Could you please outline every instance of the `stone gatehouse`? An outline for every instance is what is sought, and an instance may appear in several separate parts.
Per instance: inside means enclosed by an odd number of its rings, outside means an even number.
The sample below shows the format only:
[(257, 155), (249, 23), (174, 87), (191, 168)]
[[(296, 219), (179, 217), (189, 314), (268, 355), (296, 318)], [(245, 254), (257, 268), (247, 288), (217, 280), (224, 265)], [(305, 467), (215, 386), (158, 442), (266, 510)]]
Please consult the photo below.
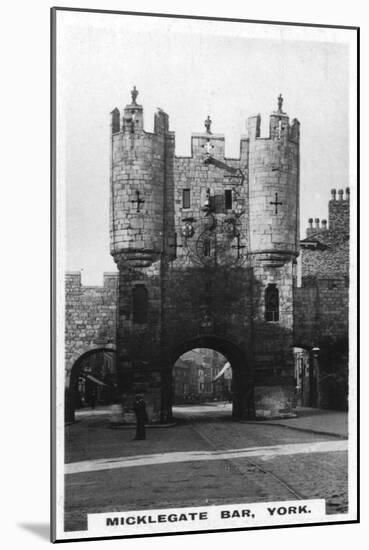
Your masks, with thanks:
[(196, 347), (209, 347), (222, 353), (231, 363), (233, 371), (233, 415), (242, 418), (254, 417), (256, 410), (272, 410), (276, 413), (289, 411), (292, 406), (294, 385), (293, 346), (293, 290), (299, 238), (299, 123), (295, 118), (291, 123), (283, 108), (283, 99), (279, 96), (277, 109), (270, 115), (269, 136), (260, 137), (260, 115), (247, 119), (248, 135), (241, 137), (239, 158), (225, 158), (225, 136), (213, 132), (210, 117), (206, 119), (204, 132), (191, 135), (191, 157), (178, 157), (175, 153), (175, 133), (169, 130), (169, 116), (160, 109), (155, 116), (153, 133), (144, 132), (143, 107), (137, 103), (137, 91), (133, 89), (131, 102), (121, 114), (117, 108), (112, 113), (111, 217), (111, 252), (119, 270), (117, 345), (117, 365), (120, 387), (128, 393), (143, 392), (161, 419), (171, 418), (171, 381), (173, 364), (180, 354)]

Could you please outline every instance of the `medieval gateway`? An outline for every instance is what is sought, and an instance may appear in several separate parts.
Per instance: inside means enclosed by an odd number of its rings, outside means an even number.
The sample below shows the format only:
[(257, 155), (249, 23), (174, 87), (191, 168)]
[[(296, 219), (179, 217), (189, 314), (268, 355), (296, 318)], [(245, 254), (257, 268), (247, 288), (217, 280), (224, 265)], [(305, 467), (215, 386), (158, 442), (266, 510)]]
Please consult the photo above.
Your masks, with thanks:
[[(230, 363), (232, 370), (233, 416), (242, 419), (289, 414), (297, 404), (301, 405), (345, 408), (347, 385), (348, 278), (349, 268), (349, 191), (332, 191), (328, 222), (310, 219), (306, 239), (299, 240), (299, 147), (300, 125), (296, 118), (291, 121), (283, 109), (283, 97), (279, 96), (276, 110), (270, 115), (268, 137), (260, 136), (260, 114), (247, 119), (247, 136), (241, 136), (239, 158), (225, 158), (225, 136), (213, 132), (210, 116), (205, 121), (205, 132), (192, 134), (190, 157), (175, 156), (175, 133), (169, 130), (169, 116), (160, 109), (155, 116), (153, 134), (144, 130), (142, 105), (137, 103), (138, 92), (134, 87), (131, 102), (122, 113), (116, 107), (111, 114), (110, 250), (120, 272), (104, 275), (104, 287), (83, 287), (79, 273), (68, 272), (66, 283), (66, 326), (67, 418), (73, 418), (76, 385), (88, 357), (97, 353), (113, 362), (116, 375), (115, 390), (124, 403), (129, 403), (136, 392), (144, 394), (152, 422), (166, 422), (172, 418), (173, 366), (182, 354), (192, 349), (207, 348), (221, 352)], [(299, 253), (301, 258), (301, 273), (297, 274)], [(90, 380), (99, 379), (90, 373)]]

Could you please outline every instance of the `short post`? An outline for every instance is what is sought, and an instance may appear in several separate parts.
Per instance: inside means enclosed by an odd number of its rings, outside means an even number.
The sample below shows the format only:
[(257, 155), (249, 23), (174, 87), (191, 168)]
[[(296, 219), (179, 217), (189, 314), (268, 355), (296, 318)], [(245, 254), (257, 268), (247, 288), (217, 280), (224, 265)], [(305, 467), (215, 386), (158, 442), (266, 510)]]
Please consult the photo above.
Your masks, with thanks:
[(312, 350), (314, 365), (314, 369), (316, 380), (316, 407), (319, 408), (321, 407), (321, 397), (320, 376), (320, 367), (319, 360), (320, 348), (318, 347), (313, 347)]

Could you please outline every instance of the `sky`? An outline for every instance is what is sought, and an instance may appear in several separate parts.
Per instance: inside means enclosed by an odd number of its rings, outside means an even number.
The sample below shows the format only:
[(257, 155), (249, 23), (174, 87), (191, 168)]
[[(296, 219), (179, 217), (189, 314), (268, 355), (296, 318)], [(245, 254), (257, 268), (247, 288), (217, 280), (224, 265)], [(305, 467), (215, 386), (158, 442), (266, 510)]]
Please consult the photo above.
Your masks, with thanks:
[(204, 131), (204, 121), (208, 113), (213, 121), (212, 132), (225, 134), (225, 156), (238, 157), (240, 136), (246, 134), (246, 118), (260, 112), (262, 119), (262, 136), (267, 136), (268, 117), (277, 107), (277, 96), (282, 93), (284, 100), (283, 108), (291, 118), (298, 118), (301, 124), (301, 163), (300, 170), (301, 238), (305, 235), (308, 217), (327, 218), (331, 188), (344, 188), (355, 184), (350, 160), (352, 104), (352, 58), (350, 54), (349, 31), (221, 22), (70, 12), (58, 12), (57, 33), (57, 172), (58, 200), (63, 212), (64, 264), (66, 270), (82, 270), (83, 284), (101, 284), (103, 271), (115, 271), (116, 267), (109, 253), (109, 205), (110, 113), (116, 106), (122, 110), (131, 100), (130, 91), (135, 84), (139, 92), (137, 103), (143, 104), (145, 130), (152, 131), (155, 110), (159, 107), (169, 114), (170, 129), (176, 133), (176, 155), (190, 155), (191, 133)]

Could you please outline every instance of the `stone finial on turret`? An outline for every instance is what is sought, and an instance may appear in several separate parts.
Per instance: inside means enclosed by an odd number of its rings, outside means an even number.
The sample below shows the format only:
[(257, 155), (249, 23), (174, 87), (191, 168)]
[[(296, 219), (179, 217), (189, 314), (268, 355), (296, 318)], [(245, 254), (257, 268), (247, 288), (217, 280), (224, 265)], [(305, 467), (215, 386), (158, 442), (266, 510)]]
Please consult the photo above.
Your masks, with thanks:
[(322, 227), (320, 228), (324, 231), (328, 230), (327, 229), (327, 221), (328, 220), (324, 219), (321, 221)]
[(126, 105), (124, 109), (122, 120), (122, 129), (124, 133), (134, 134), (138, 134), (142, 133), (143, 129), (143, 106), (136, 103), (138, 92), (134, 85), (132, 91), (131, 89), (132, 102)]
[(211, 128), (212, 120), (211, 120), (209, 115), (208, 114), (206, 121), (205, 119), (204, 124), (206, 129), (206, 133), (211, 134)]
[(287, 114), (282, 110), (283, 100), (282, 94), (280, 94), (277, 99), (278, 101), (278, 106), (277, 110), (273, 112), (270, 116), (269, 129), (269, 137), (274, 140), (281, 140), (287, 142), (289, 138), (290, 131), (289, 118)]
[(340, 202), (341, 201), (343, 200), (343, 189), (339, 189), (338, 192)]
[(332, 199), (334, 202), (336, 199), (336, 190), (334, 187), (331, 191)]
[(134, 105), (137, 105), (136, 100), (139, 93), (137, 90), (135, 85), (134, 85), (132, 90), (131, 91), (132, 103), (130, 104)]
[(348, 186), (345, 191), (346, 191), (346, 195), (345, 198), (346, 200), (350, 200), (350, 189)]
[(313, 228), (313, 218), (309, 218), (308, 221), (310, 230), (311, 229)]
[(319, 218), (315, 218), (315, 230), (318, 231), (320, 230), (320, 220)]
[(277, 99), (278, 101), (278, 112), (282, 114), (283, 112), (282, 108), (284, 99), (283, 98), (282, 94), (280, 93)]

